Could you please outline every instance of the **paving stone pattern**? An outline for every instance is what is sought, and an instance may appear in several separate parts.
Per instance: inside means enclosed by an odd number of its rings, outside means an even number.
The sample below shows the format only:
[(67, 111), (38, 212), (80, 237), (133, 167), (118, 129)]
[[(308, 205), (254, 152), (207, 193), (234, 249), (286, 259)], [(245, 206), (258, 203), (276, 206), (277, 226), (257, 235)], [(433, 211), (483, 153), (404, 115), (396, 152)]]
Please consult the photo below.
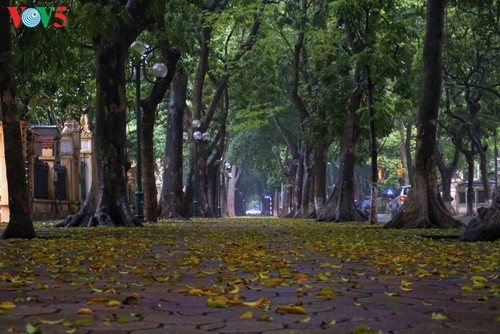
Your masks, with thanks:
[[(304, 249), (296, 253), (290, 268), (292, 273), (307, 273), (309, 278), (303, 281), (287, 280), (287, 284), (253, 288), (251, 284), (242, 285), (239, 294), (241, 300), (255, 301), (264, 296), (270, 300), (272, 306), (266, 309), (237, 305), (220, 308), (207, 307), (207, 297), (178, 292), (196, 288), (209, 288), (226, 281), (221, 271), (209, 272), (223, 267), (215, 258), (207, 259), (196, 268), (180, 268), (181, 277), (175, 279), (176, 271), (169, 270), (170, 279), (162, 281), (167, 271), (159, 264), (157, 269), (134, 274), (134, 265), (142, 259), (122, 259), (122, 266), (113, 272), (103, 273), (92, 283), (100, 289), (89, 289), (88, 284), (75, 284), (69, 273), (67, 279), (54, 280), (54, 274), (41, 266), (37, 270), (34, 283), (14, 287), (0, 280), (0, 301), (14, 301), (15, 307), (0, 312), (0, 333), (27, 333), (27, 323), (37, 327), (39, 333), (124, 333), (139, 334), (174, 333), (267, 333), (271, 334), (310, 333), (353, 333), (356, 329), (361, 332), (406, 334), (429, 333), (443, 334), (482, 333), (500, 333), (500, 305), (498, 295), (484, 297), (485, 291), (462, 293), (460, 277), (427, 277), (413, 281), (410, 291), (401, 291), (401, 276), (389, 273), (380, 275), (378, 266), (356, 259), (341, 267), (324, 269), (321, 264), (332, 260), (331, 253)], [(174, 251), (164, 244), (151, 243), (151, 254), (160, 254), (164, 263), (180, 263), (195, 250), (182, 243), (187, 234), (174, 235), (182, 229), (172, 229), (168, 235), (178, 247)], [(301, 305), (308, 314), (275, 313), (276, 305)], [(232, 277), (251, 278), (256, 274), (234, 267)], [(105, 275), (115, 275), (113, 292), (105, 292)], [(333, 289), (334, 297), (330, 299), (319, 299), (314, 297), (325, 288)], [(287, 230), (280, 226), (275, 229), (263, 224), (277, 238)], [(212, 223), (211, 231), (226, 233), (225, 224)], [(278, 252), (285, 248), (296, 248), (298, 244), (278, 245), (274, 251)], [(204, 242), (211, 242), (200, 233), (196, 247), (202, 247)], [(249, 310), (253, 312), (253, 318), (243, 320), (240, 315)], [(107, 305), (108, 300), (116, 300), (120, 303), (115, 306)], [(239, 233), (244, 233), (245, 223), (239, 223)], [(329, 272), (331, 276), (320, 279), (322, 272)], [(15, 273), (12, 269), (5, 270), (0, 267), (0, 272)], [(90, 310), (91, 314), (80, 314), (82, 309)], [(498, 278), (493, 278), (489, 284), (498, 284)], [(200, 275), (200, 269), (208, 271), (207, 275)], [(2, 241), (1, 247), (8, 247), (7, 241)], [(99, 298), (104, 298), (99, 302), (90, 302)], [(442, 320), (437, 315), (446, 315)]]

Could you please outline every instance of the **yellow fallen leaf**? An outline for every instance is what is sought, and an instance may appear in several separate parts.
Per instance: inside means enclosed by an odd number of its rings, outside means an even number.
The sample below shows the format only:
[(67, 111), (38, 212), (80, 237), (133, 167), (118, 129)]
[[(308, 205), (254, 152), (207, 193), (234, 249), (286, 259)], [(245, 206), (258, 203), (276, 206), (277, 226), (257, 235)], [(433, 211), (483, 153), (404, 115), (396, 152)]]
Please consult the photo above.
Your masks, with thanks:
[(210, 296), (207, 300), (207, 305), (212, 308), (224, 308), (228, 307), (231, 303), (229, 299), (223, 296), (218, 296), (220, 295), (216, 296)]
[(412, 285), (413, 282), (409, 279), (405, 278), (403, 279), (401, 279), (401, 285), (402, 287), (406, 287), (406, 288)]
[(240, 319), (250, 319), (254, 317), (254, 313), (251, 311), (245, 311), (247, 312), (243, 312), (240, 316)]
[(154, 281), (161, 282), (167, 282), (170, 278), (169, 276), (163, 277), (164, 278), (160, 277), (159, 277), (152, 275), (151, 276)]
[(318, 292), (315, 296), (315, 298), (320, 299), (333, 299), (335, 296), (335, 294), (332, 288), (328, 287), (323, 287), (320, 292)]
[(468, 285), (463, 286), (461, 287), (461, 291), (466, 292), (472, 292), (473, 290), (472, 286)]
[(38, 326), (27, 323), (25, 327), (27, 333), (30, 334), (41, 334), (42, 332), (40, 328)]
[(252, 307), (258, 307), (265, 303), (269, 301), (269, 299), (265, 296), (263, 296), (257, 300), (253, 302), (243, 302), (243, 306), (244, 305)]
[(368, 325), (362, 324), (355, 327), (353, 333), (356, 334), (372, 334), (374, 333), (373, 329), (371, 329)]
[(403, 286), (398, 287), (403, 291), (408, 292), (412, 291), (412, 288), (408, 288)]
[(121, 306), (121, 305), (120, 301), (116, 300), (109, 300), (105, 305), (108, 307), (117, 307)]
[(77, 312), (77, 314), (84, 315), (89, 315), (94, 313), (92, 309), (88, 308), (80, 308)]
[(488, 279), (484, 278), (486, 277), (476, 275), (471, 277), (471, 281), (475, 284), (484, 284), (488, 282)]
[(88, 285), (94, 292), (99, 293), (103, 292), (103, 290), (101, 289), (99, 289), (93, 286), (92, 283), (89, 282)]
[(305, 273), (297, 273), (294, 277), (294, 281), (301, 282), (301, 281), (305, 281), (309, 279), (309, 275)]
[(90, 304), (105, 304), (109, 302), (110, 300), (110, 298), (106, 297), (91, 297), (93, 298), (89, 298), (87, 302)]
[(279, 305), (275, 311), (277, 313), (281, 313), (281, 314), (285, 313), (294, 314), (307, 314), (307, 312), (302, 306), (292, 305), (281, 305), (280, 307)]
[(448, 318), (447, 316), (441, 313), (433, 312), (432, 315), (432, 319), (435, 320), (447, 320)]
[(387, 294), (385, 295), (393, 297), (396, 296), (400, 296), (399, 292), (384, 292), (384, 294)]
[(284, 281), (282, 278), (266, 278), (268, 279), (263, 279), (261, 280), (265, 287), (277, 287), (283, 285)]
[(50, 320), (44, 319), (40, 317), (37, 317), (37, 318), (40, 323), (50, 325), (54, 325), (59, 324), (65, 321), (65, 318), (63, 318), (56, 320)]
[(332, 320), (328, 322), (323, 322), (321, 323), (321, 327), (324, 328), (332, 326), (336, 324), (336, 320)]
[(262, 321), (267, 321), (269, 322), (273, 320), (273, 317), (272, 317), (267, 314), (263, 314), (261, 318)]
[(202, 289), (196, 288), (189, 290), (188, 295), (197, 296), (201, 296), (205, 295), (205, 293)]
[(293, 322), (298, 323), (306, 323), (310, 322), (311, 318), (310, 316), (308, 317), (307, 317), (303, 319), (300, 320), (296, 320)]
[(15, 308), (16, 306), (15, 304), (9, 301), (3, 301), (1, 302), (0, 303), (0, 308), (3, 309), (8, 309)]

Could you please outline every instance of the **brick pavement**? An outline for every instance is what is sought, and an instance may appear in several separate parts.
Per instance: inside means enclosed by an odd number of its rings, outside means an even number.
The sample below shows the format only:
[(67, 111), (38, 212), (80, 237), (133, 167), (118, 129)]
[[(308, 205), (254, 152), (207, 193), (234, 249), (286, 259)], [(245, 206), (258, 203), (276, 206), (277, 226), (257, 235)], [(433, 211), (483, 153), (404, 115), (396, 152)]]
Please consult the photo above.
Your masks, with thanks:
[[(499, 295), (486, 290), (463, 291), (465, 273), (447, 277), (438, 275), (419, 278), (413, 275), (410, 289), (401, 289), (403, 273), (381, 272), (380, 266), (362, 257), (342, 260), (339, 265), (325, 266), (334, 259), (333, 249), (315, 248), (315, 242), (304, 242), (307, 237), (295, 225), (289, 229), (286, 225), (256, 224), (250, 220), (238, 223), (235, 229), (220, 221), (197, 225), (192, 223), (186, 231), (180, 222), (170, 226), (167, 242), (162, 244), (152, 241), (146, 249), (151, 255), (147, 258), (130, 258), (89, 275), (84, 260), (80, 269), (66, 272), (54, 269), (63, 265), (38, 265), (14, 268), (9, 267), (8, 261), (0, 258), (0, 304), (0, 333), (128, 333), (135, 334), (176, 333), (288, 333), (389, 333), (402, 334), (425, 333), (500, 333), (500, 308)], [(280, 254), (287, 268), (278, 275), (272, 271), (253, 271), (242, 263), (225, 261), (223, 249), (241, 247), (247, 226), (254, 232), (264, 228), (270, 239), (258, 240), (266, 247), (259, 262), (265, 262), (267, 254)], [(253, 302), (264, 296), (270, 301), (257, 307), (229, 304), (222, 308), (208, 307), (211, 292), (232, 298), (230, 290), (237, 286), (237, 301)], [(276, 313), (278, 305), (300, 305), (307, 314)], [(232, 241), (223, 246), (214, 243), (212, 234), (226, 234)], [(489, 271), (489, 287), (499, 287), (498, 270)], [(23, 270), (27, 270), (32, 278), (16, 283), (15, 273), (23, 277)], [(51, 231), (47, 238), (56, 240), (61, 233), (68, 234), (68, 230)], [(0, 240), (1, 248), (6, 249), (18, 243)], [(193, 265), (186, 261), (197, 254), (202, 261)], [(328, 298), (317, 298), (322, 291), (334, 292)], [(297, 248), (301, 241), (305, 245), (296, 252), (286, 253), (287, 249)], [(58, 252), (57, 244), (40, 241), (44, 245), (54, 247), (53, 251)], [(153, 261), (155, 266), (140, 267), (145, 261)], [(78, 229), (76, 240), (80, 240), (85, 233)], [(205, 252), (221, 254), (208, 259)], [(252, 255), (245, 250), (241, 250), (242, 257)], [(241, 319), (245, 312), (251, 318)], [(491, 245), (499, 250), (499, 242)], [(208, 251), (199, 247), (206, 243)], [(298, 273), (308, 275), (300, 279)], [(11, 300), (15, 307), (8, 307)]]

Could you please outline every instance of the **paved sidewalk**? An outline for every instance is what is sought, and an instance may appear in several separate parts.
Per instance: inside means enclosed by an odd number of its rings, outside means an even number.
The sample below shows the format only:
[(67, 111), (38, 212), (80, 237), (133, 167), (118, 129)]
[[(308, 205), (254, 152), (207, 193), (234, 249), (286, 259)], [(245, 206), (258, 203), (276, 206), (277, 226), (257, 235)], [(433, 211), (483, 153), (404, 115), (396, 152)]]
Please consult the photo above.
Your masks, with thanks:
[(140, 334), (171, 333), (394, 333), (399, 334), (422, 333), (500, 333), (500, 301), (499, 297), (500, 243), (462, 244), (448, 235), (440, 237), (419, 236), (405, 231), (388, 231), (378, 227), (299, 221), (284, 223), (271, 220), (247, 219), (231, 223), (220, 220), (166, 223), (135, 229), (37, 229), (45, 238), (28, 241), (0, 241), (0, 333), (127, 333)]

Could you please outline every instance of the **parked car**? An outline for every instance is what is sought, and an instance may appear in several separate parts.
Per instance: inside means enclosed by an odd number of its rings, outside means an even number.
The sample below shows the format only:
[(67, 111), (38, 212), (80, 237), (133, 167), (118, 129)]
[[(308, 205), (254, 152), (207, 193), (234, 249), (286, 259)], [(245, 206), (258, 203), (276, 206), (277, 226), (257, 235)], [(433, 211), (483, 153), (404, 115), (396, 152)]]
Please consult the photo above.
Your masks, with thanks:
[(394, 196), (389, 203), (389, 212), (391, 213), (399, 211), (403, 204), (407, 201), (409, 192), (411, 187), (411, 186), (407, 185), (409, 186), (403, 186), (397, 189)]

